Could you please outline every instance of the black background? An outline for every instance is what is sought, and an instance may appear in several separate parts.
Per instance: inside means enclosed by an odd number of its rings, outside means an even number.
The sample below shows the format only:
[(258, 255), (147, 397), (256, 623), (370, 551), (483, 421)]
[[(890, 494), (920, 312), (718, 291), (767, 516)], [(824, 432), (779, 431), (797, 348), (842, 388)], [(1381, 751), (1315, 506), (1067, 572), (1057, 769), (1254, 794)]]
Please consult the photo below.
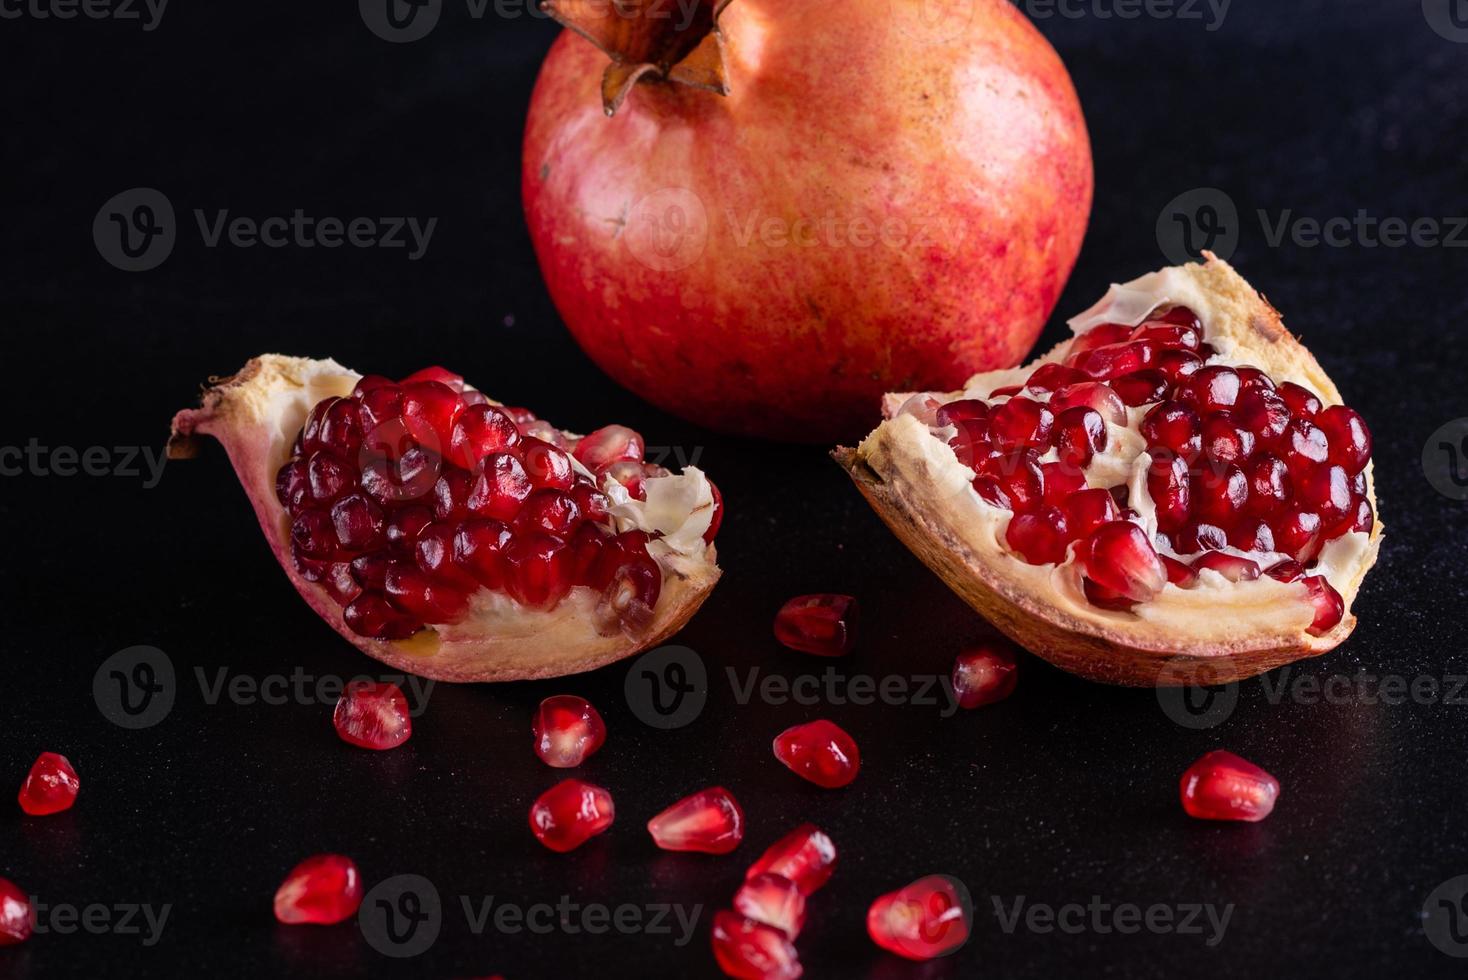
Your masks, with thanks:
[[(578, 353), (541, 286), (519, 207), (519, 142), (530, 86), (555, 26), (534, 17), (472, 19), (456, 1), (427, 40), (392, 46), (371, 35), (350, 3), (171, 4), (156, 31), (116, 21), (0, 19), (0, 268), (5, 336), (4, 444), (161, 447), (170, 413), (194, 400), (199, 382), (265, 350), (334, 357), (361, 370), (395, 375), (442, 361), (506, 402), (528, 404), (573, 430), (623, 420), (657, 443), (697, 451), (729, 501), (720, 551), (727, 578), (678, 641), (699, 652), (714, 679), (707, 708), (691, 727), (665, 733), (640, 724), (621, 695), (625, 665), (554, 683), (436, 688), (410, 742), (380, 756), (351, 749), (332, 734), (329, 704), (207, 704), (193, 673), (349, 675), (382, 672), (319, 622), (279, 573), (218, 447), (146, 490), (140, 478), (21, 475), (0, 483), (5, 723), (0, 775), (17, 785), (38, 750), (67, 753), (85, 783), (75, 809), (47, 819), (0, 816), (0, 871), (49, 903), (172, 903), (157, 946), (123, 935), (42, 935), (0, 954), (0, 971), (15, 976), (170, 974), (665, 976), (710, 974), (706, 924), (762, 848), (800, 820), (817, 820), (842, 852), (833, 882), (815, 897), (799, 948), (809, 976), (1108, 975), (1431, 975), (1459, 967), (1424, 937), (1422, 903), (1439, 883), (1468, 871), (1463, 792), (1468, 709), (1439, 696), (1397, 706), (1358, 696), (1323, 705), (1244, 683), (1235, 712), (1219, 727), (1194, 732), (1171, 721), (1153, 691), (1101, 688), (1026, 659), (1019, 692), (1003, 705), (942, 720), (934, 707), (736, 703), (724, 667), (790, 676), (829, 666), (778, 648), (767, 625), (782, 600), (803, 591), (852, 592), (863, 603), (862, 639), (840, 674), (944, 674), (958, 649), (987, 629), (884, 530), (821, 450), (723, 439), (661, 414), (615, 387)], [(1465, 252), (1449, 247), (1272, 247), (1255, 216), (1444, 218), (1463, 213), (1468, 160), (1468, 47), (1435, 34), (1417, 2), (1234, 2), (1217, 31), (1198, 19), (1082, 16), (1035, 18), (1072, 70), (1096, 148), (1097, 201), (1082, 256), (1043, 344), (1108, 285), (1165, 264), (1154, 229), (1166, 202), (1196, 187), (1223, 189), (1242, 215), (1235, 264), (1276, 303), (1373, 428), (1385, 547), (1357, 602), (1357, 633), (1333, 655), (1271, 676), (1272, 683), (1364, 671), (1443, 680), (1462, 672), (1463, 509), (1426, 482), (1419, 460), (1430, 433), (1465, 410)], [(294, 862), (325, 849), (353, 855), (369, 884), (402, 872), (429, 877), (448, 906), (438, 943), (410, 962), (382, 958), (351, 923), (325, 929), (275, 925), (269, 897)], [(531, 755), (528, 718), (542, 696), (580, 692), (602, 708), (611, 737), (583, 774), (616, 794), (619, 817), (611, 833), (565, 857), (543, 850), (524, 825), (529, 802), (559, 777)], [(264, 217), (301, 207), (310, 215), (439, 217), (428, 254), (412, 263), (400, 251), (203, 248), (191, 209)], [(879, 952), (864, 936), (864, 910), (875, 895), (931, 871), (961, 876), (978, 903), (973, 941), (957, 958), (920, 967)], [(703, 918), (686, 948), (669, 936), (470, 933), (456, 896), (555, 903), (565, 893), (578, 902), (703, 904)], [(1031, 902), (1234, 903), (1226, 936), (1004, 933), (993, 903)], [(1223, 745), (1267, 767), (1285, 787), (1276, 813), (1261, 825), (1200, 825), (1179, 812), (1175, 779), (1196, 756)], [(92, 242), (92, 218), (111, 195), (139, 185), (163, 190), (180, 214), (181, 242), (161, 268), (131, 275), (106, 265)], [(176, 706), (162, 723), (139, 732), (112, 726), (93, 704), (92, 673), (111, 652), (140, 643), (166, 650), (180, 679)], [(716, 781), (736, 791), (750, 819), (745, 845), (725, 860), (658, 853), (640, 825), (679, 796)], [(866, 766), (849, 790), (827, 793), (797, 781), (769, 756), (769, 739), (784, 726), (820, 716), (836, 719), (860, 740)]]

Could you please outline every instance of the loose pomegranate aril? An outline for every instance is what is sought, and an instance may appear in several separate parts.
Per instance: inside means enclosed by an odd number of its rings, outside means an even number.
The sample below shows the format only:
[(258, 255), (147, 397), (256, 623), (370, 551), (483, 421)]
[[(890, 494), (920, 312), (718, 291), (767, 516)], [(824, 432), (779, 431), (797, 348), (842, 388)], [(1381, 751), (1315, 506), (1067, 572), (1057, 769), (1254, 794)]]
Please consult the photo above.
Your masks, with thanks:
[(1188, 467), (1182, 458), (1163, 454), (1153, 459), (1149, 467), (1147, 478), (1147, 489), (1155, 505), (1157, 523), (1160, 530), (1170, 533), (1182, 529), (1188, 521), (1192, 502)]
[(1215, 750), (1201, 757), (1186, 770), (1180, 779), (1180, 795), (1183, 809), (1189, 816), (1200, 819), (1257, 822), (1270, 815), (1278, 798), (1281, 787), (1276, 779), (1258, 766), (1224, 750)]
[(0, 946), (14, 945), (24, 941), (31, 936), (33, 929), (33, 914), (28, 895), (23, 890), (8, 879), (0, 878)]
[(989, 420), (989, 437), (997, 451), (1004, 453), (1026, 448), (1046, 446), (1049, 442), (1054, 421), (1054, 415), (1046, 405), (1025, 397), (1012, 397), (1006, 402), (993, 408)]
[(633, 429), (619, 425), (610, 425), (594, 431), (581, 439), (574, 450), (574, 457), (593, 472), (599, 472), (619, 460), (643, 460), (645, 449), (643, 437)]
[(1372, 438), (1363, 418), (1354, 410), (1344, 405), (1335, 405), (1318, 412), (1314, 419), (1315, 423), (1326, 436), (1329, 444), (1329, 461), (1344, 468), (1349, 475), (1362, 472), (1372, 453)]
[(972, 912), (954, 880), (942, 875), (932, 875), (917, 880), (902, 888), (879, 897), (871, 904), (867, 917), (867, 930), (873, 941), (883, 949), (913, 961), (925, 961), (953, 953), (968, 941), (972, 925)]
[(338, 701), (333, 714), (333, 725), (341, 739), (358, 747), (375, 750), (387, 750), (402, 744), (411, 736), (412, 724), (408, 703), (402, 691), (393, 683), (366, 681), (351, 681)]
[(1270, 454), (1261, 454), (1246, 462), (1244, 469), (1248, 484), (1248, 496), (1244, 508), (1245, 513), (1254, 517), (1269, 517), (1284, 507), (1291, 497), (1292, 487), (1288, 469), (1282, 460)]
[(1204, 366), (1179, 386), (1178, 400), (1194, 406), (1202, 414), (1230, 408), (1236, 403), (1240, 392), (1241, 382), (1239, 375), (1230, 367), (1219, 365)]
[(977, 399), (960, 399), (937, 406), (935, 413), (935, 423), (939, 426), (945, 426), (968, 420), (988, 420), (990, 413), (990, 407), (985, 401)]
[(1056, 417), (1054, 428), (1054, 443), (1060, 461), (1076, 468), (1083, 468), (1089, 465), (1095, 454), (1105, 451), (1108, 439), (1105, 422), (1097, 411), (1089, 407), (1077, 406), (1065, 410)]
[(473, 405), (464, 410), (454, 424), (449, 445), (449, 457), (454, 464), (470, 472), (476, 471), (485, 457), (493, 453), (510, 449), (520, 441), (519, 430), (513, 420), (500, 409), (487, 405)]
[(813, 594), (795, 597), (785, 602), (774, 619), (774, 632), (778, 641), (785, 646), (798, 651), (821, 656), (842, 656), (849, 652), (855, 637), (855, 629), (859, 606), (853, 596), (838, 594)]
[(1316, 558), (1323, 543), (1320, 539), (1322, 526), (1319, 516), (1313, 512), (1289, 509), (1272, 518), (1269, 523), (1274, 538), (1276, 550), (1302, 563), (1309, 563)]
[(1159, 369), (1147, 369), (1122, 376), (1113, 380), (1111, 384), (1126, 405), (1134, 407), (1159, 402), (1168, 396), (1172, 386), (1168, 379)]
[(285, 877), (274, 896), (274, 916), (282, 924), (306, 924), (331, 925), (347, 920), (357, 913), (363, 899), (363, 886), (358, 868), (350, 858), (336, 854), (319, 854), (302, 861)]
[(658, 848), (669, 851), (726, 854), (734, 850), (744, 838), (744, 813), (732, 794), (722, 787), (712, 787), (693, 794), (673, 804), (648, 821), (647, 828)]
[(593, 705), (583, 698), (571, 695), (557, 695), (542, 700), (532, 721), (535, 751), (540, 760), (554, 768), (569, 768), (578, 766), (603, 746), (606, 736), (605, 723)]
[(1043, 500), (1044, 484), (1043, 472), (1039, 463), (1039, 454), (1033, 449), (1024, 449), (1012, 453), (991, 456), (980, 462), (977, 472), (979, 477), (992, 479), (1016, 513), (1028, 512), (1039, 506)]
[(1101, 526), (1087, 540), (1081, 549), (1086, 575), (1099, 586), (1137, 602), (1151, 600), (1167, 583), (1166, 571), (1142, 528), (1128, 521), (1116, 521)]
[(1201, 423), (1196, 410), (1176, 402), (1162, 402), (1150, 409), (1143, 418), (1139, 430), (1149, 447), (1164, 449), (1170, 454), (1189, 461), (1197, 457), (1202, 448)]
[(1120, 519), (1121, 513), (1113, 496), (1108, 489), (1090, 488), (1071, 493), (1066, 499), (1064, 506), (1068, 531), (1072, 538), (1078, 539), (1087, 537), (1102, 524)]
[(960, 653), (955, 660), (951, 680), (960, 707), (970, 709), (992, 704), (1008, 698), (1016, 688), (1018, 679), (1016, 647), (1007, 641), (991, 639)]
[(603, 788), (575, 779), (566, 779), (549, 789), (536, 800), (529, 812), (529, 822), (533, 835), (548, 849), (561, 853), (570, 851), (582, 845), (589, 839), (606, 831), (614, 822), (615, 810), (611, 794)]
[(1191, 488), (1192, 511), (1197, 520), (1221, 527), (1230, 527), (1238, 517), (1246, 501), (1248, 493), (1248, 482), (1243, 472), (1236, 464), (1221, 465), (1213, 464), (1204, 468), (1193, 477)]
[(1065, 386), (1089, 380), (1083, 372), (1056, 362), (1050, 362), (1039, 367), (1031, 374), (1024, 387), (1031, 391), (1039, 393), (1052, 393)]
[(786, 729), (773, 739), (773, 752), (777, 760), (802, 778), (828, 789), (840, 788), (850, 784), (858, 775), (860, 768), (860, 754), (856, 743), (850, 735), (838, 726), (828, 720), (818, 720)]
[(1192, 561), (1192, 569), (1199, 571), (1206, 569), (1216, 572), (1231, 582), (1251, 581), (1260, 577), (1260, 570), (1258, 564), (1251, 560), (1219, 551), (1211, 551)]
[(1059, 564), (1064, 560), (1071, 537), (1064, 512), (1058, 507), (1046, 505), (1034, 512), (1017, 514), (1011, 519), (1006, 532), (1006, 544), (1031, 564)]
[(806, 902), (795, 882), (775, 874), (760, 874), (746, 881), (735, 894), (733, 901), (734, 910), (747, 918), (779, 930), (788, 939), (795, 940), (804, 926)]
[(1286, 382), (1278, 386), (1278, 393), (1284, 401), (1293, 415), (1301, 418), (1312, 419), (1321, 411), (1322, 405), (1321, 400), (1311, 391), (1293, 382)]
[(76, 772), (65, 756), (51, 752), (42, 752), (35, 761), (20, 788), (18, 798), (21, 809), (28, 815), (41, 816), (57, 813), (72, 808), (79, 791), (79, 779)]
[(1352, 495), (1346, 470), (1340, 465), (1325, 465), (1310, 470), (1296, 484), (1297, 499), (1302, 506), (1319, 514), (1323, 524), (1332, 527), (1346, 515), (1352, 504)]
[(1049, 403), (1050, 410), (1057, 414), (1073, 407), (1086, 407), (1094, 409), (1107, 421), (1113, 424), (1124, 425), (1128, 417), (1125, 405), (1118, 394), (1108, 385), (1098, 382), (1083, 382), (1062, 387), (1053, 394)]
[(725, 974), (738, 980), (797, 980), (803, 971), (795, 948), (780, 930), (729, 910), (721, 910), (715, 913), (711, 935), (711, 943), (717, 964)]
[(1322, 636), (1334, 629), (1340, 622), (1344, 615), (1344, 602), (1339, 594), (1322, 575), (1306, 577), (1303, 582), (1309, 592), (1309, 597), (1315, 609), (1315, 614), (1311, 625), (1307, 631), (1316, 636)]
[(802, 895), (808, 896), (821, 888), (831, 878), (837, 857), (837, 851), (831, 839), (814, 825), (807, 823), (796, 828), (769, 847), (746, 871), (746, 882), (764, 873), (776, 874), (795, 883)]

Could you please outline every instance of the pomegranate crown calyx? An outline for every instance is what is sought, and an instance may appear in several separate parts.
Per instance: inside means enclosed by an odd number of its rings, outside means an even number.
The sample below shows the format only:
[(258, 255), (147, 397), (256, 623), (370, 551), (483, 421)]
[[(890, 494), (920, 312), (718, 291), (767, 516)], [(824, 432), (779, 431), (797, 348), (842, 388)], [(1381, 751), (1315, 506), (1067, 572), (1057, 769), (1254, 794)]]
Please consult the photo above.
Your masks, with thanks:
[(540, 8), (561, 24), (586, 38), (611, 59), (602, 78), (602, 99), (606, 115), (613, 115), (639, 80), (664, 80), (711, 91), (721, 95), (727, 94), (723, 37), (717, 21), (730, 0), (542, 0)]

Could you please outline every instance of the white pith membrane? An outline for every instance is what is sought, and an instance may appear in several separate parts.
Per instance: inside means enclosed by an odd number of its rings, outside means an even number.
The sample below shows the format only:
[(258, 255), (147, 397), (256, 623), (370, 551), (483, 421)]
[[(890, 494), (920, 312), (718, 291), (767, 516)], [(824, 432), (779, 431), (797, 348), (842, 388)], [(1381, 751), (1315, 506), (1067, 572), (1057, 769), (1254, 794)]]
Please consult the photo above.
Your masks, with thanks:
[[(331, 360), (262, 355), (205, 393), (203, 407), (176, 415), (169, 455), (183, 458), (194, 454), (191, 436), (204, 433), (218, 439), (224, 446), (284, 570), (312, 607), (349, 641), (377, 659), (431, 678), (454, 681), (503, 680), (558, 676), (588, 670), (651, 647), (681, 627), (703, 601), (719, 577), (715, 547), (702, 541), (714, 514), (711, 484), (699, 469), (689, 466), (683, 473), (645, 478), (645, 500), (638, 500), (608, 475), (599, 487), (611, 500), (609, 511), (618, 532), (635, 529), (661, 535), (646, 546), (662, 573), (663, 587), (651, 622), (634, 634), (598, 631), (596, 613), (600, 592), (576, 584), (553, 609), (524, 608), (506, 594), (481, 587), (470, 596), (469, 613), (457, 624), (428, 624), (412, 637), (396, 641), (360, 636), (344, 624), (341, 608), (322, 586), (306, 581), (293, 569), (289, 554), (289, 517), (275, 496), (274, 481), (311, 409), (325, 397), (349, 397), (361, 375)], [(568, 450), (573, 468), (589, 472)]]
[[(1352, 531), (1328, 542), (1301, 579), (1287, 584), (1266, 576), (1235, 583), (1212, 569), (1198, 569), (1198, 581), (1185, 588), (1168, 582), (1154, 598), (1121, 611), (1101, 608), (1088, 601), (1082, 590), (1083, 564), (1072, 541), (1061, 564), (1030, 564), (1010, 548), (1004, 536), (1014, 512), (989, 504), (972, 487), (975, 471), (961, 463), (948, 443), (958, 430), (952, 426), (931, 428), (902, 408), (922, 396), (943, 402), (974, 398), (1001, 405), (1009, 396), (989, 397), (993, 390), (1023, 384), (1040, 365), (1064, 361), (1073, 343), (1069, 339), (1024, 367), (974, 375), (960, 392), (893, 393), (884, 397), (884, 422), (854, 451), (837, 452), (844, 464), (870, 470), (902, 508), (921, 497), (923, 513), (910, 524), (937, 542), (929, 550), (964, 550), (994, 565), (1004, 581), (994, 589), (1005, 601), (1023, 592), (1052, 607), (1054, 629), (1039, 630), (1050, 649), (1036, 649), (1035, 634), (1018, 638), (1064, 667), (1102, 680), (1149, 684), (1135, 664), (1119, 669), (1101, 663), (1089, 670), (1083, 658), (1102, 648), (1075, 639), (1078, 632), (1119, 638), (1134, 653), (1179, 651), (1197, 657), (1295, 649), (1293, 657), (1265, 656), (1262, 669), (1335, 647), (1355, 625), (1349, 609), (1362, 577), (1375, 559), (1381, 535), (1379, 518), (1370, 533)], [(1277, 315), (1229, 266), (1211, 257), (1207, 264), (1167, 268), (1111, 288), (1101, 301), (1068, 322), (1076, 337), (1103, 323), (1140, 324), (1158, 307), (1185, 306), (1203, 322), (1203, 340), (1218, 351), (1205, 365), (1258, 366), (1277, 383), (1291, 381), (1315, 393), (1326, 407), (1342, 403), (1338, 393), (1311, 356), (1279, 327), (1287, 342), (1271, 342), (1251, 323), (1265, 309), (1278, 322)], [(1128, 427), (1106, 420), (1108, 444), (1083, 471), (1089, 488), (1108, 488), (1125, 483), (1137, 523), (1157, 547), (1155, 507), (1146, 486), (1150, 455), (1136, 426), (1154, 403), (1128, 408)], [(1305, 633), (1316, 613), (1303, 577), (1322, 575), (1342, 597), (1346, 608), (1340, 624), (1320, 638)], [(1279, 553), (1245, 552), (1231, 546), (1221, 551), (1253, 560), (1262, 571), (1291, 556)], [(1013, 634), (1027, 632), (1024, 622), (1006, 623), (991, 602), (979, 610)], [(1157, 551), (1189, 565), (1207, 551), (1184, 555), (1164, 546)], [(1371, 462), (1365, 467), (1368, 499), (1376, 510)], [(1052, 395), (1025, 390), (1021, 396), (1046, 403)], [(1052, 447), (1039, 458), (1043, 463), (1059, 459)], [(1260, 672), (1250, 666), (1237, 676)]]

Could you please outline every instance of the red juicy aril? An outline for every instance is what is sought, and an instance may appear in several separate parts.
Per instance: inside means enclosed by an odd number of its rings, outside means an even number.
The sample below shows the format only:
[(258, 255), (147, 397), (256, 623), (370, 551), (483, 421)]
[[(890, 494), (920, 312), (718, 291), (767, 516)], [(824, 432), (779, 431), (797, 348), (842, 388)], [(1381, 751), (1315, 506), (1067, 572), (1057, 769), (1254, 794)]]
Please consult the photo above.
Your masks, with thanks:
[(854, 739), (840, 727), (826, 720), (819, 720), (792, 727), (782, 732), (774, 739), (773, 748), (776, 758), (793, 772), (823, 788), (839, 788), (850, 784), (856, 777), (860, 768), (860, 754)]
[(776, 928), (792, 941), (797, 938), (805, 922), (806, 898), (795, 883), (777, 874), (761, 873), (745, 881), (735, 895), (733, 901), (734, 910), (747, 918)]
[(37, 758), (22, 785), (18, 795), (19, 805), (24, 812), (33, 816), (49, 815), (69, 809), (74, 804), (79, 791), (79, 779), (75, 770), (64, 756), (50, 752), (43, 752)]
[(386, 750), (400, 745), (410, 737), (412, 730), (411, 717), (406, 697), (396, 685), (384, 682), (352, 681), (335, 706), (333, 724), (339, 736), (351, 745), (374, 750)]
[(0, 946), (15, 945), (29, 938), (33, 930), (32, 911), (29, 898), (24, 891), (8, 879), (0, 878)]
[(794, 980), (804, 973), (794, 946), (780, 930), (729, 910), (715, 912), (711, 936), (711, 943), (717, 964), (726, 975), (741, 980)]
[(328, 925), (341, 922), (356, 914), (363, 898), (363, 886), (357, 866), (350, 858), (335, 854), (320, 854), (304, 860), (289, 873), (279, 887), (274, 898), (274, 915), (283, 924), (315, 924)]
[(913, 882), (898, 890), (881, 896), (870, 906), (867, 918), (868, 934), (883, 949), (913, 961), (924, 961), (953, 953), (968, 941), (972, 924), (972, 909), (966, 887), (956, 880), (944, 875), (931, 875)]
[(722, 787), (713, 787), (685, 797), (648, 821), (647, 828), (658, 848), (671, 851), (691, 851), (714, 854), (724, 854), (734, 850), (744, 837), (744, 811), (730, 792)]
[(567, 779), (548, 790), (535, 801), (529, 813), (529, 822), (533, 834), (547, 849), (563, 853), (575, 849), (592, 837), (605, 831), (613, 824), (615, 809), (610, 793), (601, 787), (574, 779)]
[(1262, 820), (1272, 812), (1280, 791), (1280, 785), (1273, 776), (1252, 763), (1224, 750), (1215, 750), (1198, 759), (1182, 776), (1180, 782), (1180, 795), (1183, 808), (1188, 815), (1200, 819), (1256, 822)]
[(852, 596), (833, 594), (814, 594), (792, 598), (785, 603), (776, 615), (774, 626), (776, 638), (785, 646), (802, 652), (823, 656), (842, 656), (849, 652), (854, 639), (858, 608), (856, 600)]
[(555, 768), (569, 768), (577, 766), (601, 748), (606, 739), (606, 727), (598, 711), (585, 699), (567, 694), (543, 699), (532, 722), (536, 753), (543, 762)]
[(828, 836), (813, 824), (803, 824), (773, 844), (747, 869), (746, 881), (766, 873), (775, 874), (794, 882), (804, 896), (808, 896), (822, 887), (833, 873), (837, 855), (834, 844)]
[(960, 707), (970, 709), (998, 702), (1010, 696), (1016, 688), (1018, 678), (1016, 648), (1008, 641), (993, 639), (959, 654), (955, 662), (952, 674), (952, 683)]

